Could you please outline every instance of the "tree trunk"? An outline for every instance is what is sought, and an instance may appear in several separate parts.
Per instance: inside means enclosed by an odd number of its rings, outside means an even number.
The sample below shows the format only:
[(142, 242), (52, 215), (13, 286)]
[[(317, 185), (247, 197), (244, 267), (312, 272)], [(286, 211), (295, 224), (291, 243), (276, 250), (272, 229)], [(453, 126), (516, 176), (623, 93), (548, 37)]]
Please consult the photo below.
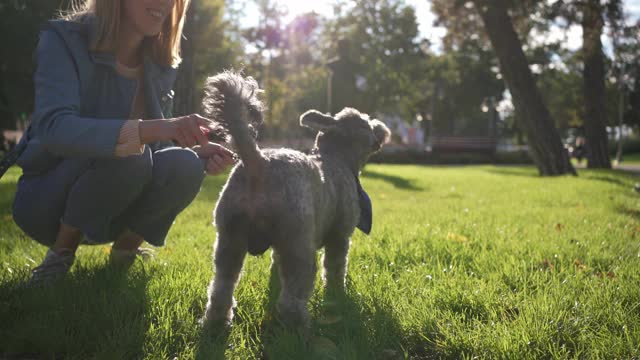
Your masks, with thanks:
[(564, 148), (548, 109), (544, 103), (536, 85), (525, 55), (522, 49), (522, 45), (516, 33), (503, 1), (497, 0), (474, 0), (475, 5), (482, 19), (495, 52), (499, 60), (502, 74), (511, 93), (515, 108), (527, 137), (531, 155), (541, 175), (548, 176), (548, 175), (577, 174), (570, 162), (568, 154)]
[(183, 32), (183, 38), (181, 44), (181, 53), (182, 61), (179, 68), (174, 87), (175, 91), (175, 96), (173, 112), (175, 117), (194, 113), (199, 110), (196, 105), (195, 92), (195, 71), (194, 66), (195, 44), (195, 21), (194, 17), (197, 0), (192, 0), (187, 11)]
[(605, 73), (601, 37), (603, 30), (603, 8), (599, 0), (588, 0), (584, 5), (582, 26), (583, 32), (583, 52), (584, 62), (583, 75), (585, 114), (584, 124), (586, 141), (588, 168), (611, 168), (606, 128), (605, 91)]

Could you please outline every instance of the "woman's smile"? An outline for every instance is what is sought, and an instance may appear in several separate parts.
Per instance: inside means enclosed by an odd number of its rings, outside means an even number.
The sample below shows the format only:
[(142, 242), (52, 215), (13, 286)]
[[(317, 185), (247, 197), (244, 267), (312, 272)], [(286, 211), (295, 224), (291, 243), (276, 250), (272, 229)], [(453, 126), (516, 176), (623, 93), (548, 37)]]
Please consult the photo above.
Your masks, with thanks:
[(147, 8), (147, 13), (154, 19), (161, 22), (163, 21), (166, 15), (165, 14), (163, 11), (157, 9), (153, 9)]
[(125, 21), (129, 23), (131, 28), (143, 36), (154, 36), (161, 32), (164, 23), (166, 19), (171, 13), (175, 3), (173, 0), (128, 0), (124, 1), (124, 17)]

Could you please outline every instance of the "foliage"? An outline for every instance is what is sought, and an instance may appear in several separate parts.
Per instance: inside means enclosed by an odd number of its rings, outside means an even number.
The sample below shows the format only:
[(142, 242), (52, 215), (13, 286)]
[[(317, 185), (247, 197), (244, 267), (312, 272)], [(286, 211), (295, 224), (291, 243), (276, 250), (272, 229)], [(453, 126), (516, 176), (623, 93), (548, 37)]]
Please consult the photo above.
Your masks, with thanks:
[[(516, 30), (525, 44), (524, 49), (546, 103), (558, 128), (564, 132), (568, 127), (582, 127), (584, 115), (581, 57), (580, 51), (570, 51), (565, 48), (564, 39), (551, 40), (547, 37), (552, 28), (568, 29), (572, 25), (581, 22), (581, 2), (576, 0), (557, 0), (549, 2), (534, 0), (525, 1), (507, 1)], [(637, 98), (637, 74), (640, 74), (637, 54), (640, 49), (638, 41), (637, 26), (624, 26), (620, 2), (616, 0), (606, 1), (604, 17), (611, 28), (617, 29), (621, 54), (613, 59), (606, 59), (608, 72), (606, 78), (607, 94), (606, 98), (607, 116), (607, 124), (612, 125), (617, 124), (618, 115), (619, 89), (616, 81), (622, 62), (626, 63), (626, 82), (631, 99), (627, 98), (625, 124), (637, 124), (640, 112), (632, 99)], [(436, 24), (447, 28), (447, 33), (443, 40), (446, 54), (458, 50), (464, 42), (476, 41), (482, 49), (490, 49), (490, 44), (482, 28), (481, 22), (470, 2), (462, 1), (432, 0), (432, 9), (436, 17)], [(512, 120), (508, 119), (512, 127), (516, 125)]]
[(208, 178), (198, 198), (177, 218), (165, 245), (150, 262), (138, 263), (127, 274), (119, 274), (107, 266), (108, 247), (81, 247), (70, 277), (57, 287), (41, 290), (20, 289), (29, 272), (42, 258), (46, 249), (27, 239), (10, 220), (10, 206), (19, 172), (13, 169), (0, 182), (0, 329), (0, 356), (6, 358), (205, 358), (209, 359), (310, 358), (367, 359), (390, 358), (612, 358), (636, 358), (640, 356), (640, 315), (637, 310), (640, 278), (638, 194), (633, 191), (634, 177), (617, 172), (581, 170), (580, 177), (539, 178), (533, 167), (434, 167), (368, 165), (361, 181), (374, 202), (374, 228), (370, 238), (356, 232), (352, 241), (346, 297), (329, 302), (318, 280), (310, 306), (313, 315), (312, 340), (306, 344), (296, 332), (281, 329), (273, 319), (276, 294), (269, 286), (269, 256), (249, 257), (237, 291), (238, 315), (229, 333), (212, 334), (201, 330), (197, 323), (205, 307), (207, 285), (212, 276), (211, 254), (214, 237), (210, 214), (225, 176)]
[(16, 119), (30, 114), (33, 108), (33, 83), (32, 79), (34, 69), (32, 56), (38, 40), (38, 35), (40, 27), (45, 21), (58, 15), (60, 9), (66, 9), (69, 2), (68, 0), (32, 0), (28, 1), (10, 0), (3, 0), (0, 4), (0, 41), (1, 45), (0, 50), (0, 128), (14, 128)]
[(283, 24), (281, 19), (287, 12), (276, 3), (268, 0), (255, 0), (260, 18), (256, 26), (240, 30), (246, 49), (244, 69), (247, 74), (255, 77), (266, 91), (265, 100), (268, 106), (266, 119), (267, 125), (261, 135), (272, 138), (301, 136), (302, 132), (297, 120), (301, 113), (311, 108), (322, 110), (326, 108), (326, 84), (327, 74), (324, 64), (322, 46), (308, 46), (319, 42), (320, 31), (324, 19), (313, 13), (297, 15), (289, 24)]
[(224, 0), (191, 0), (193, 9), (193, 18), (186, 20), (192, 22), (193, 28), (192, 34), (196, 50), (194, 62), (196, 83), (194, 84), (197, 88), (201, 88), (206, 76), (213, 74), (228, 68), (237, 61), (242, 52), (240, 45), (234, 38), (226, 34), (235, 26), (232, 19), (227, 19), (225, 16), (226, 9)]
[[(348, 56), (357, 66), (359, 87), (339, 95), (343, 102), (368, 112), (399, 114), (409, 123), (417, 117), (433, 120), (431, 129), (435, 134), (485, 135), (491, 114), (480, 111), (485, 106), (499, 103), (504, 93), (499, 67), (477, 13), (469, 1), (432, 0), (431, 7), (436, 17), (436, 24), (447, 28), (442, 47), (436, 51), (419, 34), (415, 11), (403, 0), (334, 1), (334, 15), (326, 17), (313, 13), (299, 15), (289, 23), (284, 22), (286, 11), (274, 0), (193, 0), (187, 23), (186, 43), (193, 45), (193, 55), (185, 48), (185, 60), (180, 70), (181, 78), (185, 78), (189, 85), (176, 83), (177, 100), (187, 99), (189, 103), (179, 108), (196, 110), (203, 78), (224, 68), (244, 68), (247, 74), (256, 77), (265, 89), (268, 108), (267, 125), (262, 133), (266, 137), (296, 137), (306, 134), (298, 125), (298, 115), (310, 108), (328, 111), (327, 85), (329, 74), (327, 64), (337, 57), (339, 40), (348, 40)], [(541, 39), (553, 28), (569, 26), (580, 21), (579, 0), (542, 1), (538, 0), (506, 1), (530, 63), (534, 66), (534, 75), (557, 126), (561, 130), (582, 125), (584, 114), (582, 103), (580, 53), (565, 50), (561, 40)], [(0, 3), (0, 38), (5, 44), (0, 52), (0, 128), (13, 127), (15, 117), (29, 114), (33, 107), (32, 54), (36, 44), (39, 25), (68, 4), (67, 0), (40, 0), (26, 1), (7, 0)], [(615, 0), (607, 0), (606, 14), (611, 34), (617, 37), (616, 56), (607, 63), (607, 124), (616, 124), (620, 91), (617, 81), (624, 62), (626, 94), (625, 124), (640, 125), (640, 68), (638, 27), (620, 21), (625, 17)], [(241, 26), (242, 5), (248, 2), (257, 4), (259, 23), (250, 29)], [(505, 134), (517, 133), (517, 123), (508, 117), (504, 119)]]
[(324, 37), (325, 48), (331, 53), (337, 54), (338, 39), (348, 40), (348, 57), (358, 65), (357, 72), (366, 80), (360, 87), (361, 95), (353, 101), (366, 112), (402, 113), (407, 119), (413, 119), (416, 114), (416, 103), (425, 100), (424, 91), (426, 64), (426, 58), (418, 38), (418, 28), (414, 9), (400, 0), (367, 0), (355, 2), (341, 1), (336, 2), (334, 18), (328, 22)]
[(428, 98), (428, 108), (433, 124), (433, 133), (439, 135), (459, 135), (475, 136), (488, 135), (489, 121), (492, 116), (490, 112), (485, 113), (480, 110), (485, 106), (490, 107), (492, 102), (497, 103), (502, 100), (502, 95), (505, 89), (503, 82), (498, 74), (496, 60), (492, 52), (484, 49), (476, 40), (463, 41), (458, 48), (439, 55), (432, 55), (428, 60), (428, 68), (423, 76), (431, 86), (425, 90), (434, 99)]
[[(174, 87), (176, 94), (174, 105), (174, 111), (175, 115), (191, 114), (200, 110), (199, 101), (202, 97), (202, 90), (205, 78), (224, 69), (232, 67), (237, 61), (241, 53), (241, 44), (227, 31), (234, 28), (233, 9), (226, 10), (225, 0), (192, 0), (187, 13), (182, 42), (182, 53), (183, 61), (178, 70), (178, 75)], [(231, 16), (225, 16), (226, 11)]]

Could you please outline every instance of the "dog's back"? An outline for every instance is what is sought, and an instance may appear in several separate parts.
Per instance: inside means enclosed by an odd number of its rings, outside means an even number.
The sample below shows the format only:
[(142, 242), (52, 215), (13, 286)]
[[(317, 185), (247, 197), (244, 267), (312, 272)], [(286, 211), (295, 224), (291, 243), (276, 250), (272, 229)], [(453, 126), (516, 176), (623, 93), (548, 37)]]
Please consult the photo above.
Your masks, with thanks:
[[(303, 227), (306, 232), (317, 231), (313, 239), (323, 239), (328, 228), (344, 228), (348, 231), (352, 231), (357, 220), (353, 214), (357, 214), (357, 195), (353, 175), (346, 169), (341, 169), (339, 163), (325, 164), (320, 157), (306, 154), (290, 149), (259, 149), (254, 138), (252, 126), (262, 120), (263, 105), (258, 98), (260, 91), (252, 78), (245, 78), (233, 72), (224, 72), (208, 79), (206, 83), (206, 95), (203, 102), (206, 114), (229, 131), (242, 161), (233, 171), (223, 191), (215, 212), (216, 226), (219, 230), (240, 233), (248, 240), (248, 251), (252, 254), (260, 254), (272, 245), (278, 245), (278, 241), (292, 241), (288, 235)], [(316, 247), (323, 245), (317, 240)]]
[[(358, 202), (354, 184), (345, 188), (354, 190), (346, 193), (343, 186), (338, 186), (334, 181), (349, 181), (348, 172), (343, 172), (346, 176), (337, 176), (335, 167), (330, 164), (323, 164), (319, 158), (288, 149), (266, 149), (261, 151), (261, 156), (265, 159), (264, 176), (258, 184), (250, 182), (249, 169), (242, 163), (236, 166), (222, 192), (215, 211), (216, 228), (223, 231), (243, 232), (248, 242), (248, 252), (254, 255), (263, 253), (271, 246), (283, 241), (296, 241), (286, 234), (302, 226), (317, 231), (315, 239), (325, 239), (324, 232), (329, 228), (352, 228), (356, 219), (348, 216), (352, 209), (345, 209)], [(322, 243), (315, 243), (316, 247), (321, 247)], [(347, 222), (343, 226), (337, 222)]]

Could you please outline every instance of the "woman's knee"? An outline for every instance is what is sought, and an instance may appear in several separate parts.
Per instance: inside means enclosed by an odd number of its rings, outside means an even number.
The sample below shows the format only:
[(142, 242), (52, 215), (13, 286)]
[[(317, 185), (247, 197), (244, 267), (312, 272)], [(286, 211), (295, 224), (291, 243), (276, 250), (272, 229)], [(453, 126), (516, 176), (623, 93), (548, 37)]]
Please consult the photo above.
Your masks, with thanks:
[[(12, 209), (12, 216), (15, 223), (20, 229), (30, 237), (43, 244), (48, 246), (54, 243), (59, 225), (62, 208), (55, 199), (37, 194), (28, 182), (21, 178), (16, 193)], [(39, 195), (42, 201), (38, 200)]]
[[(137, 182), (146, 184), (151, 180), (153, 169), (153, 160), (152, 155), (148, 146), (145, 146), (144, 154), (137, 155), (133, 155), (123, 158), (107, 161), (109, 162), (104, 163), (104, 170), (108, 172), (113, 176), (128, 179)], [(102, 167), (100, 162), (96, 167)]]
[(154, 157), (154, 165), (158, 173), (164, 174), (167, 178), (165, 183), (173, 188), (177, 191), (184, 191), (189, 193), (193, 192), (197, 193), (201, 185), (205, 175), (204, 169), (204, 165), (202, 161), (195, 152), (190, 149), (176, 148), (170, 148), (156, 153)]

